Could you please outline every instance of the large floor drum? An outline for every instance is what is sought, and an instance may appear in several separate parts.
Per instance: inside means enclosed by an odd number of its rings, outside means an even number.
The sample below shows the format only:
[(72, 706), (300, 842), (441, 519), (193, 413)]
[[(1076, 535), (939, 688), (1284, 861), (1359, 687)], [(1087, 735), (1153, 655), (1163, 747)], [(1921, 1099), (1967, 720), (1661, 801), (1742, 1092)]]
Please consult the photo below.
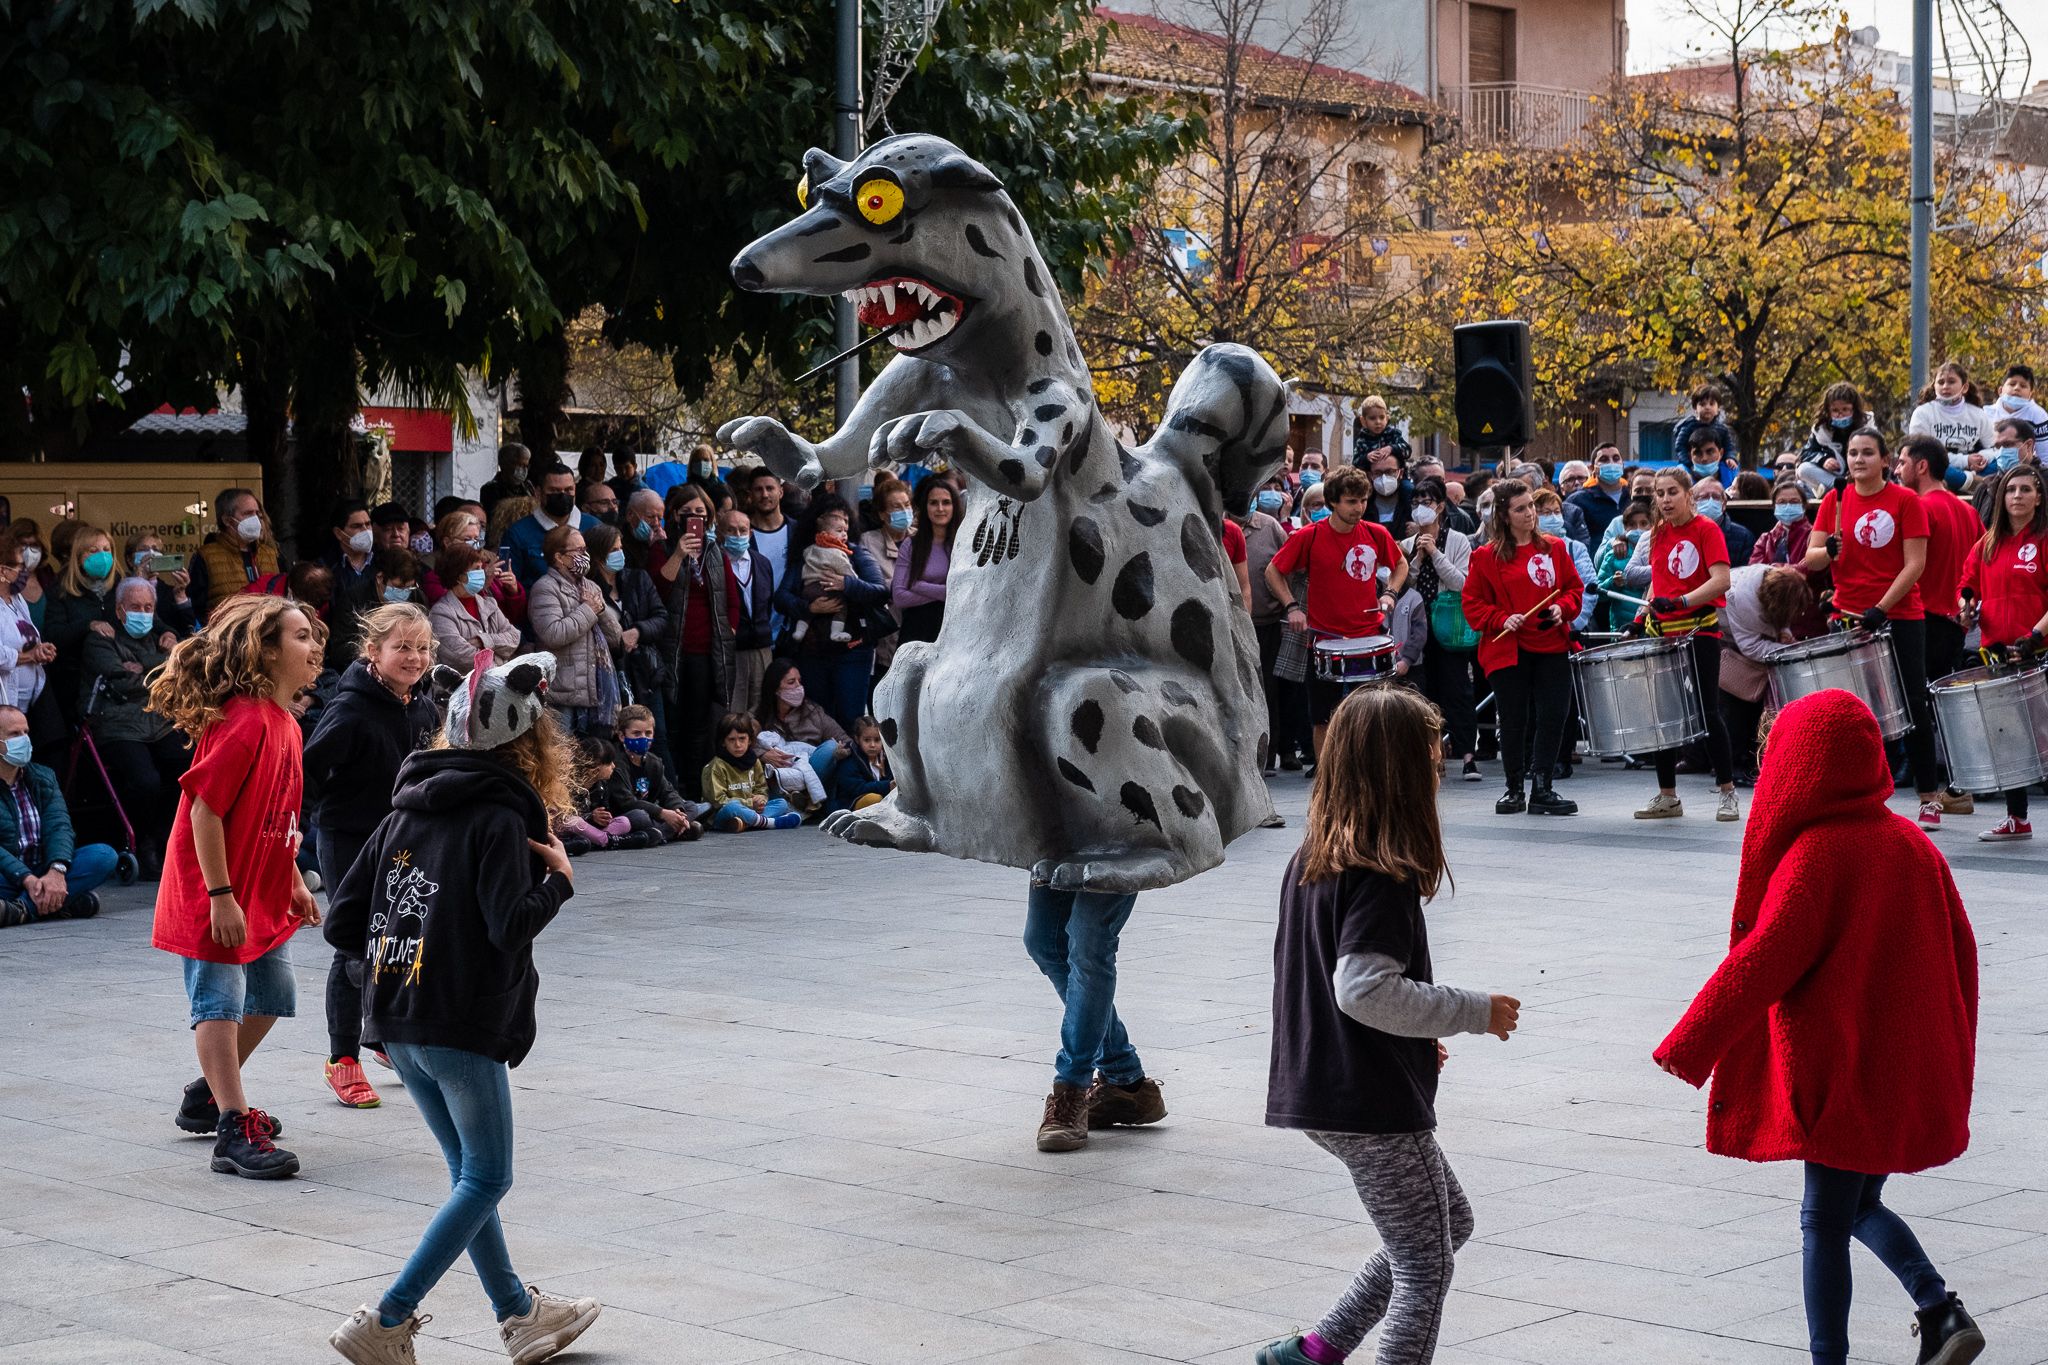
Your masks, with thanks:
[(1843, 689), (1862, 699), (1874, 712), (1886, 740), (1902, 737), (1913, 727), (1894, 658), (1892, 642), (1888, 634), (1874, 635), (1859, 629), (1833, 633), (1773, 650), (1763, 661), (1769, 666), (1772, 703), (1777, 710), (1804, 696), (1827, 689)]
[(1657, 638), (1628, 641), (1587, 650), (1572, 657), (1573, 673), (1592, 756), (1648, 755), (1680, 747), (1706, 733), (1696, 670), (1692, 662), (1689, 642), (1683, 638)]
[(1968, 792), (1998, 792), (2024, 788), (2048, 776), (2048, 672), (2033, 667), (2021, 672), (1975, 668), (1941, 678), (1931, 688), (1939, 733), (1945, 750), (1952, 784)]

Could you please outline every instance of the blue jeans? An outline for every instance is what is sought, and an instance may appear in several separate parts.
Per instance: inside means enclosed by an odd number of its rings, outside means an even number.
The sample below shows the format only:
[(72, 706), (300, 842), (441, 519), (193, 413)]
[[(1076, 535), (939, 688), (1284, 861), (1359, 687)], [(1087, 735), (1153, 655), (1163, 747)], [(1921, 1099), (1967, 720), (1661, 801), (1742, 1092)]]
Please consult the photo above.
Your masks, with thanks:
[(384, 1048), (442, 1149), (451, 1173), (452, 1193), (428, 1225), (419, 1244), (378, 1306), (388, 1326), (407, 1319), (465, 1249), (500, 1321), (532, 1311), (531, 1297), (511, 1264), (497, 1209), (513, 1182), (513, 1120), (507, 1066), (482, 1055), (446, 1047), (390, 1042)]
[(736, 801), (728, 801), (711, 814), (710, 821), (714, 827), (720, 822), (729, 819), (738, 819), (746, 829), (758, 828), (791, 813), (790, 805), (780, 798), (768, 802), (762, 812), (756, 812), (751, 807)]
[(1880, 1201), (1886, 1176), (1841, 1171), (1807, 1162), (1801, 1215), (1804, 1293), (1812, 1359), (1815, 1365), (1843, 1365), (1848, 1355), (1848, 1328), (1852, 1291), (1849, 1245), (1850, 1236), (1863, 1243), (1900, 1281), (1921, 1311), (1944, 1304), (1948, 1289), (1907, 1224)]
[(876, 652), (872, 645), (864, 645), (837, 655), (800, 655), (796, 661), (808, 699), (818, 703), (850, 734), (855, 730), (858, 720), (866, 714)]
[[(104, 844), (86, 844), (75, 849), (66, 878), (68, 894), (82, 894), (93, 890), (108, 880), (115, 872), (119, 855), (111, 846)], [(10, 875), (0, 871), (0, 898), (15, 900), (23, 897), (23, 885)], [(28, 864), (36, 876), (47, 875), (48, 861), (39, 857), (35, 862)]]
[(1023, 942), (1032, 959), (1051, 982), (1064, 1006), (1060, 1049), (1055, 1065), (1055, 1080), (1061, 1083), (1086, 1087), (1097, 1070), (1110, 1084), (1131, 1085), (1144, 1078), (1144, 1068), (1115, 1010), (1116, 958), (1120, 932), (1132, 912), (1136, 896), (1059, 890), (1033, 883), (1029, 892)]

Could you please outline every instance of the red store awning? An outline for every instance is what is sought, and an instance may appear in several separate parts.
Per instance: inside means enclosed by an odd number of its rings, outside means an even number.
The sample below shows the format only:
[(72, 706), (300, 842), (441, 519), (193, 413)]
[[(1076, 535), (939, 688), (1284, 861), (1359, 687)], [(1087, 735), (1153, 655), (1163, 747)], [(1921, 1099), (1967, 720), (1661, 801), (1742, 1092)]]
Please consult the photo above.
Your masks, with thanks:
[(370, 425), (388, 425), (393, 429), (392, 448), (400, 451), (438, 453), (452, 453), (453, 429), (451, 416), (445, 411), (400, 407), (371, 407), (362, 408), (363, 419)]

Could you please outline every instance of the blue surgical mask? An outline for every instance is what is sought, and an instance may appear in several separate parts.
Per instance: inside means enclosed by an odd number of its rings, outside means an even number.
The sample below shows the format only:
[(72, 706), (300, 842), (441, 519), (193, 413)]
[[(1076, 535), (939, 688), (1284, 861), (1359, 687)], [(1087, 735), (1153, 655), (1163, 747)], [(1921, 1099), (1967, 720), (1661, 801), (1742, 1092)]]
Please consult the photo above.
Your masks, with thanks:
[(622, 739), (623, 746), (630, 755), (637, 757), (644, 756), (650, 751), (653, 740), (651, 736), (629, 736)]
[(1564, 534), (1565, 528), (1565, 519), (1562, 514), (1545, 514), (1538, 517), (1538, 529), (1545, 534), (1560, 536)]
[(626, 566), (626, 558), (622, 549), (614, 548), (606, 555), (605, 566), (609, 572), (616, 573), (622, 571)]
[(1644, 533), (1644, 528), (1630, 528), (1625, 533), (1625, 539), (1632, 545), (1638, 543)]
[(898, 532), (907, 533), (911, 530), (913, 523), (912, 513), (907, 509), (895, 509), (888, 513), (887, 520), (889, 527)]
[(871, 502), (874, 490), (872, 484), (865, 484), (860, 486), (859, 491), (859, 500), (862, 502)]
[(472, 567), (465, 575), (464, 586), (470, 594), (474, 595), (484, 592), (487, 582), (487, 573), (482, 567)]
[(1700, 514), (1710, 520), (1719, 523), (1723, 517), (1723, 508), (1720, 500), (1713, 498), (1703, 498), (1698, 501), (1697, 509)]
[(1805, 517), (1805, 510), (1802, 504), (1775, 504), (1773, 508), (1773, 516), (1779, 524), (1788, 526), (1796, 523)]
[(1308, 512), (1308, 520), (1312, 523), (1322, 522), (1330, 517), (1330, 510), (1326, 507), (1320, 507)]
[(1996, 451), (1991, 462), (1992, 468), (2001, 472), (2012, 469), (2018, 464), (2019, 459), (2018, 450), (2009, 448)]
[(95, 581), (111, 577), (115, 563), (114, 557), (109, 551), (97, 551), (84, 556), (81, 566), (86, 577)]
[(31, 761), (33, 754), (33, 740), (26, 734), (13, 737), (7, 740), (4, 746), (4, 758), (6, 763), (18, 769), (26, 767)]
[(637, 521), (633, 524), (632, 533), (637, 540), (644, 542), (651, 540), (652, 529), (649, 523), (642, 521)]
[(1850, 429), (1854, 422), (1853, 414), (1849, 416), (1831, 417), (1830, 422), (1831, 428), (1838, 431), (1845, 431)]
[(1621, 480), (1623, 471), (1621, 464), (1611, 463), (1607, 463), (1597, 466), (1597, 478), (1601, 483), (1609, 485), (1618, 484)]
[(1717, 460), (1704, 463), (1694, 462), (1691, 466), (1692, 471), (1696, 477), (1702, 478), (1717, 475), (1721, 465)]
[(2001, 407), (2008, 412), (2017, 412), (2024, 408), (2030, 400), (2014, 393), (2000, 396), (1999, 402)]
[(1261, 490), (1257, 496), (1256, 503), (1259, 510), (1271, 514), (1277, 512), (1282, 506), (1284, 502), (1284, 497), (1278, 490)]
[(131, 637), (138, 639), (144, 638), (150, 633), (154, 623), (154, 613), (146, 611), (128, 611), (123, 614), (124, 628)]
[(403, 603), (411, 600), (413, 589), (407, 587), (392, 585), (387, 585), (383, 590), (382, 596), (385, 602), (391, 604)]
[(1300, 472), (1300, 482), (1303, 487), (1313, 486), (1321, 482), (1323, 476), (1321, 470), (1307, 469)]
[(746, 556), (749, 551), (751, 542), (749, 537), (733, 535), (728, 535), (721, 538), (720, 544), (730, 556)]

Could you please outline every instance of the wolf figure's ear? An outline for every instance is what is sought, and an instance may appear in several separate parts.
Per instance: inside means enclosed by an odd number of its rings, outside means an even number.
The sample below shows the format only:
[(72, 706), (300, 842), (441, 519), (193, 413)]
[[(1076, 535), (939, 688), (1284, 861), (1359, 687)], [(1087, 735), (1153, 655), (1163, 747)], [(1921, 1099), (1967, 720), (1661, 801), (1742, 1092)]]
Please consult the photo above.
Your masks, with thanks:
[(933, 188), (966, 190), (986, 192), (1003, 190), (1002, 182), (988, 169), (964, 154), (957, 152), (947, 156), (932, 166), (928, 174), (928, 181)]

